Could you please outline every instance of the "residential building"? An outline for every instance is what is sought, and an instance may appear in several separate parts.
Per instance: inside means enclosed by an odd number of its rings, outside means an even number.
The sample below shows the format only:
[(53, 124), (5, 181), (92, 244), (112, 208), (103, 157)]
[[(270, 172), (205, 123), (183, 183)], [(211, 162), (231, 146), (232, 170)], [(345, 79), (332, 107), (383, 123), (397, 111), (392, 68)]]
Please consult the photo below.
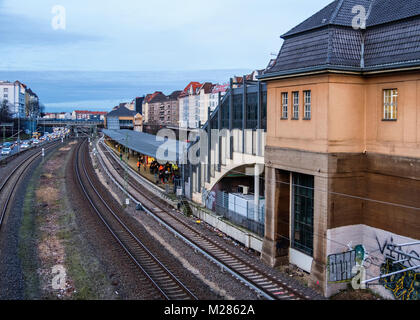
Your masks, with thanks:
[(42, 118), (46, 119), (63, 120), (72, 120), (72, 114), (68, 112), (62, 112), (60, 113), (46, 113), (44, 117)]
[(209, 98), (209, 105), (212, 113), (215, 110), (219, 103), (219, 92), (222, 99), (224, 95), (225, 95), (229, 87), (229, 84), (225, 84), (221, 85), (215, 85), (213, 88)]
[(157, 93), (151, 97), (148, 103), (149, 117), (148, 124), (153, 125), (162, 126), (166, 126), (170, 125), (174, 126), (178, 126), (179, 116), (179, 105), (178, 98), (182, 91), (175, 91), (168, 96), (160, 92)]
[(26, 85), (18, 81), (12, 82), (4, 81), (0, 81), (0, 96), (1, 102), (6, 101), (9, 106), (9, 111), (14, 118), (25, 117), (26, 88)]
[(192, 82), (188, 84), (188, 85), (179, 96), (179, 126), (183, 128), (199, 128), (200, 124), (200, 99), (199, 90), (202, 86), (202, 84), (198, 82)]
[(145, 98), (146, 97), (136, 97), (135, 102), (135, 110), (136, 112), (142, 114), (143, 116), (143, 105)]
[(152, 95), (152, 96), (148, 102), (148, 124), (157, 125), (160, 123), (161, 111), (162, 108), (162, 117), (163, 115), (165, 103), (167, 100), (167, 96), (161, 92), (156, 92), (156, 93)]
[(104, 121), (105, 117), (107, 114), (107, 112), (87, 111), (83, 111), (77, 110), (72, 112), (72, 119), (75, 120), (97, 120)]
[(118, 130), (127, 129), (136, 131), (141, 132), (143, 131), (143, 116), (135, 111), (130, 110), (124, 106), (119, 106), (105, 116), (105, 128), (112, 130)]
[[(276, 61), (271, 63), (260, 79), (267, 83), (267, 136), (265, 156), (266, 170), (266, 223), (262, 259), (272, 266), (291, 262), (310, 274), (310, 285), (329, 296), (346, 287), (353, 277), (352, 268), (360, 265), (366, 273), (366, 281), (395, 272), (395, 278), (383, 278), (371, 289), (388, 298), (418, 299), (420, 290), (417, 271), (405, 273), (405, 269), (419, 264), (420, 246), (398, 246), (420, 241), (420, 204), (420, 56), (420, 7), (417, 0), (405, 0), (404, 4), (391, 0), (337, 0), (282, 36), (284, 42)], [(369, 14), (364, 28), (355, 29), (352, 9), (356, 5), (363, 5)]]
[[(143, 115), (144, 117), (144, 121), (145, 123), (149, 123), (150, 121), (149, 116), (150, 112), (149, 109), (150, 109), (149, 105), (150, 101), (156, 97), (157, 96), (163, 95), (163, 93), (159, 91), (154, 92), (156, 93), (146, 95), (144, 100), (142, 108), (144, 113)], [(154, 110), (153, 111), (154, 113)]]
[(165, 108), (164, 107), (165, 124), (178, 127), (179, 125), (179, 101), (178, 99), (182, 92), (183, 91), (173, 91), (168, 97)]
[(208, 119), (209, 110), (210, 106), (210, 100), (212, 93), (213, 89), (215, 86), (214, 84), (207, 82), (206, 82), (198, 89), (199, 101), (199, 123), (202, 125), (206, 123)]

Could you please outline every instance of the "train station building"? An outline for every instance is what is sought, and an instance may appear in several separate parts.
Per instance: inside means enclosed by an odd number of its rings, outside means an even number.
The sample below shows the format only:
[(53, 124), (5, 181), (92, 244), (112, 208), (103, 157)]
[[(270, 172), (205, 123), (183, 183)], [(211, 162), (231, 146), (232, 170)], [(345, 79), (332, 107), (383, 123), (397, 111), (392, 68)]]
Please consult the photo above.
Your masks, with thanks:
[[(420, 199), (420, 125), (420, 8), (417, 0), (407, 0), (402, 4), (396, 1), (340, 0), (332, 3), (282, 36), (284, 43), (276, 60), (259, 79), (267, 83), (267, 135), (265, 157), (266, 205), (265, 236), (262, 257), (271, 266), (287, 263), (294, 264), (312, 275), (310, 285), (329, 296), (346, 287), (353, 277), (353, 268), (359, 266), (365, 268), (367, 284), (373, 284), (372, 289), (386, 297), (393, 298), (418, 299), (420, 288), (418, 268), (420, 252), (420, 221), (419, 217)], [(352, 8), (357, 5), (364, 5), (368, 14), (365, 28), (354, 28)], [(384, 275), (397, 271), (394, 278), (374, 279), (380, 274)]]

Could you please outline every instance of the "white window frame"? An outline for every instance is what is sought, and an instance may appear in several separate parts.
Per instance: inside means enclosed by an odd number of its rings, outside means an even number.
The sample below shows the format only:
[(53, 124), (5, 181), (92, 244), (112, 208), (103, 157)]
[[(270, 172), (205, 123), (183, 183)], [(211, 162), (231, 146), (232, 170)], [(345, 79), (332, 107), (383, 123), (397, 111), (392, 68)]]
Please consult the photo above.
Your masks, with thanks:
[(304, 93), (304, 119), (307, 120), (311, 120), (312, 116), (312, 112), (311, 108), (312, 104), (312, 99), (311, 90), (305, 90)]
[(299, 101), (300, 95), (298, 91), (296, 91), (292, 93), (293, 97), (293, 118), (294, 120), (298, 120), (299, 118)]
[(383, 120), (397, 120), (398, 112), (398, 89), (394, 88), (395, 89), (384, 89), (383, 91), (384, 95), (383, 106)]
[(281, 118), (284, 119), (288, 119), (288, 105), (289, 99), (288, 92), (284, 92), (281, 94), (282, 98), (282, 109)]

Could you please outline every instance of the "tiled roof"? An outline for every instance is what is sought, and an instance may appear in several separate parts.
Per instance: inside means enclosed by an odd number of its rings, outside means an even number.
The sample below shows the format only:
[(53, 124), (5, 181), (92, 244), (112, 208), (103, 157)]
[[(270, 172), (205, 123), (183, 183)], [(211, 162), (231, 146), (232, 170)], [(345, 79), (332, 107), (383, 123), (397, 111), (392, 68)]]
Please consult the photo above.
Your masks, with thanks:
[[(325, 69), (340, 69), (355, 71), (363, 71), (389, 69), (396, 66), (415, 66), (420, 65), (420, 7), (419, 0), (336, 0), (329, 5), (282, 36), (285, 40), (277, 58), (274, 63), (270, 63), (261, 79), (274, 75), (291, 74), (305, 71)], [(352, 20), (357, 15), (351, 12), (355, 5), (361, 5), (365, 7), (368, 15), (365, 30), (357, 30), (352, 28)]]
[(202, 85), (201, 83), (197, 82), (190, 82), (188, 85), (179, 96), (180, 98), (188, 96), (191, 88), (193, 89), (193, 94), (195, 95), (197, 93), (197, 89), (201, 87)]
[(225, 84), (221, 85), (215, 85), (212, 91), (213, 94), (220, 93), (218, 92), (222, 93), (227, 91), (229, 87), (229, 84)]
[(160, 92), (156, 92), (151, 98), (149, 101), (150, 104), (163, 102), (167, 100), (167, 96)]
[(137, 113), (136, 111), (132, 111), (125, 107), (126, 106), (122, 106), (114, 110), (107, 114), (107, 117), (129, 117), (133, 116), (134, 117)]
[(174, 92), (170, 94), (168, 98), (170, 99), (168, 100), (177, 100), (180, 95), (183, 92), (181, 91), (174, 91)]
[(207, 94), (211, 93), (214, 86), (212, 83), (208, 82), (204, 83), (200, 88), (200, 90), (204, 90), (204, 93)]
[(157, 95), (162, 94), (163, 94), (162, 92), (158, 91), (154, 92), (156, 93), (146, 95), (145, 100), (146, 103), (151, 103), (149, 102), (157, 96)]

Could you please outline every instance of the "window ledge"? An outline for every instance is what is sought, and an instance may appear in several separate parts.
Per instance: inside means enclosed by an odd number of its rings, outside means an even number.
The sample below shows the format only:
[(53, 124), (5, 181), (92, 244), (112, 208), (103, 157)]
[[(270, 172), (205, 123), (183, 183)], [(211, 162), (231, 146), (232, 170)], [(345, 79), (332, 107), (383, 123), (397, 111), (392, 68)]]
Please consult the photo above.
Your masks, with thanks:
[(292, 120), (296, 121), (300, 119), (298, 118), (292, 118), (291, 120)]
[(303, 118), (303, 120), (308, 121), (312, 120), (310, 119), (312, 118)]
[(399, 119), (382, 119), (383, 122), (395, 122)]
[(289, 120), (289, 118), (281, 117), (281, 120)]

